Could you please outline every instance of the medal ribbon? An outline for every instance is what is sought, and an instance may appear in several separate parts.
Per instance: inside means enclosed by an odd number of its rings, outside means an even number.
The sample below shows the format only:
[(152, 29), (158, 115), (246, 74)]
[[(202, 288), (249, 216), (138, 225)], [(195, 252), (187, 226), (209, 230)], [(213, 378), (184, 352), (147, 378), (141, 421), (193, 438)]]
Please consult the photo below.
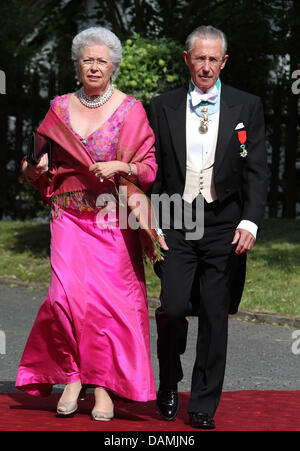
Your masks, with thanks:
[(246, 130), (241, 130), (243, 131), (238, 131), (238, 138), (241, 145), (244, 145), (247, 139), (247, 137)]

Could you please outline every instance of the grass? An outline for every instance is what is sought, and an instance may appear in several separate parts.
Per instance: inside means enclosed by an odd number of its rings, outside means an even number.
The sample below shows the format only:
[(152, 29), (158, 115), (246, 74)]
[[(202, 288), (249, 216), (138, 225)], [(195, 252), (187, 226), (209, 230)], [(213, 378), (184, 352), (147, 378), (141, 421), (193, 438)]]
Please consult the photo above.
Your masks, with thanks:
[[(241, 308), (258, 312), (266, 312), (294, 316), (300, 316), (300, 221), (288, 220), (266, 220), (253, 250), (248, 254), (247, 278)], [(29, 286), (41, 286), (46, 287), (49, 283), (50, 277), (49, 254), (49, 225), (45, 223), (0, 221), (0, 278), (5, 279), (13, 286), (20, 281)], [(151, 297), (159, 297), (160, 283), (153, 271), (152, 266), (148, 264), (145, 268), (148, 294)]]
[(286, 220), (267, 220), (253, 250), (248, 257), (247, 275), (246, 284), (241, 306), (247, 309), (264, 312), (270, 312), (300, 317), (300, 221)]
[(20, 281), (30, 286), (38, 285), (43, 287), (49, 285), (50, 275), (49, 252), (50, 241), (49, 224), (45, 223), (10, 221), (0, 221), (0, 278), (5, 279), (12, 285)]

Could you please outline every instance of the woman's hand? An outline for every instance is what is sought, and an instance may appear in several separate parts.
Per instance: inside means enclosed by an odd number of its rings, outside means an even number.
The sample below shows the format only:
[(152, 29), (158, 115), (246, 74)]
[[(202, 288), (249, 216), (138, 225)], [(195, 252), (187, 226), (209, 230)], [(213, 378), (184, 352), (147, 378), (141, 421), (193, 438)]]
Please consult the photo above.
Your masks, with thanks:
[[(155, 247), (154, 247), (150, 249), (146, 248), (145, 250), (146, 254), (151, 261), (154, 262), (158, 256), (157, 251)], [(169, 249), (165, 241), (165, 240), (164, 236), (160, 236), (159, 239), (159, 243), (162, 249), (166, 251), (170, 250)], [(158, 261), (159, 262), (163, 261), (164, 259), (163, 255)]]
[(105, 178), (107, 179), (112, 178), (116, 175), (120, 174), (120, 172), (122, 168), (123, 163), (119, 161), (110, 161), (106, 162), (102, 162), (96, 163), (90, 166), (89, 169), (95, 176), (103, 179)]
[(29, 183), (31, 183), (37, 180), (43, 173), (48, 171), (48, 165), (49, 163), (47, 154), (43, 154), (39, 160), (38, 164), (35, 166), (30, 164), (25, 160), (22, 166), (22, 171), (24, 176)]
[[(120, 161), (115, 160), (111, 161), (103, 162), (96, 163), (90, 166), (89, 169), (95, 176), (101, 179), (107, 179), (112, 178), (116, 175), (128, 176), (129, 170), (129, 164)], [(133, 178), (137, 172), (136, 165), (132, 164), (130, 165)]]
[[(162, 249), (166, 251), (170, 250), (169, 249), (165, 241), (165, 240), (164, 236), (160, 236), (159, 238), (159, 242)], [(161, 259), (158, 261), (163, 261), (164, 259), (162, 256)]]

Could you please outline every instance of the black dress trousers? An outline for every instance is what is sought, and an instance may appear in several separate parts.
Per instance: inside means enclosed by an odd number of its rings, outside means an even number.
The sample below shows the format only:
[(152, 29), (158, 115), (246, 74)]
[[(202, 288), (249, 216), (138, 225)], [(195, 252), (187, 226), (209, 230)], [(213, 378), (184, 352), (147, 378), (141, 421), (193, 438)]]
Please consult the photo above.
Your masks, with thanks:
[(187, 315), (198, 315), (198, 332), (195, 361), (193, 370), (190, 399), (188, 408), (189, 412), (202, 412), (213, 416), (220, 400), (225, 370), (227, 348), (228, 320), (231, 298), (231, 284), (235, 277), (238, 257), (235, 253), (235, 247), (232, 242), (237, 224), (236, 218), (241, 217), (241, 208), (239, 200), (236, 196), (221, 204), (217, 201), (209, 204), (205, 202), (204, 209), (204, 234), (201, 239), (193, 240), (187, 240), (185, 227), (179, 230), (172, 229), (164, 230), (166, 242), (169, 248), (165, 253), (164, 260), (155, 268), (161, 280), (161, 305), (156, 311), (157, 333), (158, 331), (157, 350), (160, 372), (160, 386), (167, 388), (176, 388), (177, 384), (183, 377), (180, 355), (185, 352), (188, 328)]

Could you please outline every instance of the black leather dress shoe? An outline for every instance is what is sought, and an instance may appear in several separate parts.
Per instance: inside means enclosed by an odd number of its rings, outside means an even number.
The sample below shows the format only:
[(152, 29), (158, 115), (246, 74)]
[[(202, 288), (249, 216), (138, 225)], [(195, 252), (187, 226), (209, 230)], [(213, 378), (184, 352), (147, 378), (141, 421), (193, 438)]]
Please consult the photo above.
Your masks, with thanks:
[(195, 428), (204, 429), (215, 429), (215, 423), (213, 418), (209, 415), (205, 413), (198, 412), (196, 413), (191, 413), (190, 416), (190, 425)]
[(163, 417), (164, 419), (169, 421), (174, 419), (176, 417), (179, 407), (178, 392), (175, 390), (171, 390), (161, 389), (158, 391), (157, 398), (157, 406), (160, 413)]

